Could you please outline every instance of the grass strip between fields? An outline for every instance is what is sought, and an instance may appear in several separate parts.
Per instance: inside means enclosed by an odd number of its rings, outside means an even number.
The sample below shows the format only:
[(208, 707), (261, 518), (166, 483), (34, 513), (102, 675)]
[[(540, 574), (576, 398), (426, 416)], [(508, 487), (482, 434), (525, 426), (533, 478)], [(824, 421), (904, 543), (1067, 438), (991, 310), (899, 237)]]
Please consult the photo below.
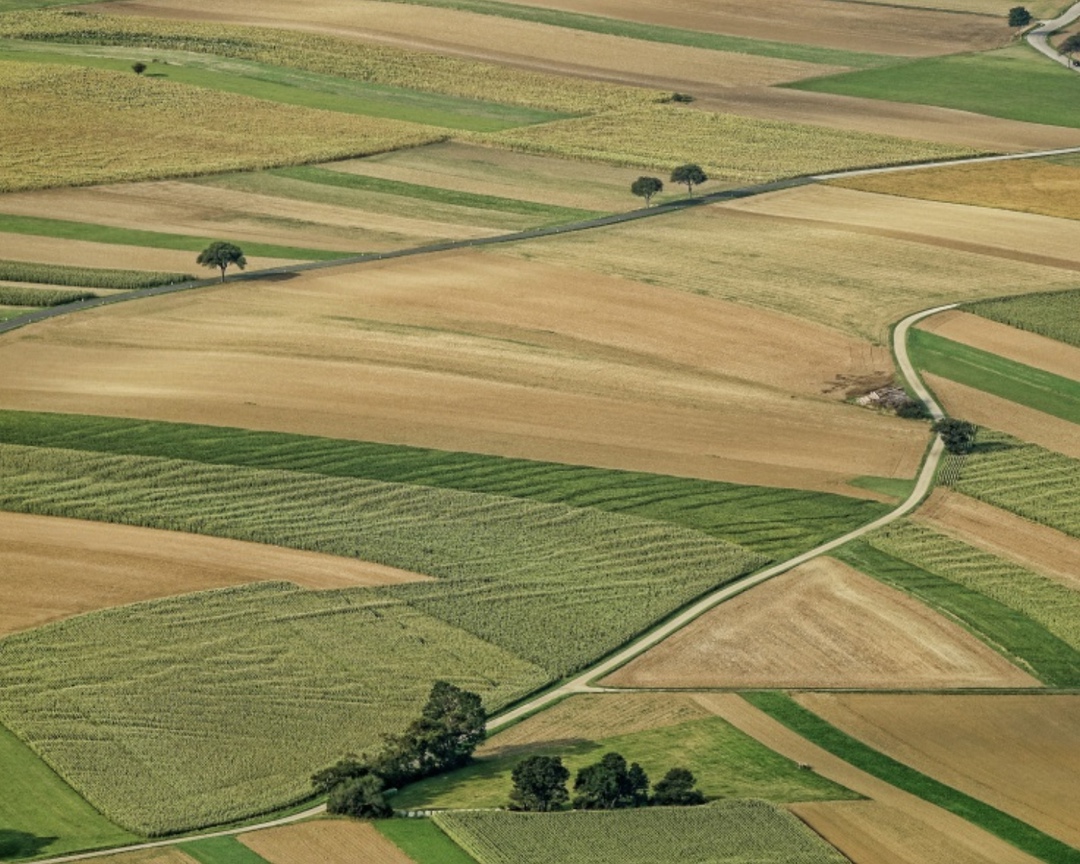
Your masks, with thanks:
[(264, 858), (243, 844), (233, 836), (224, 836), (191, 841), (177, 844), (178, 848), (201, 864), (270, 864)]
[[(216, 239), (210, 238), (133, 229), (56, 219), (0, 214), (0, 232), (120, 245), (127, 245), (183, 251), (200, 252)], [(243, 252), (248, 256), (304, 260), (329, 260), (361, 254), (357, 251), (327, 251), (253, 242), (242, 241)]]
[(436, 202), (450, 205), (537, 217), (547, 223), (579, 221), (595, 218), (607, 214), (597, 211), (569, 208), (522, 200), (472, 193), (379, 178), (308, 166), (274, 169), (269, 173), (305, 182), (350, 189), (375, 192)]
[(1051, 686), (1071, 687), (1080, 686), (1080, 652), (1026, 615), (992, 598), (874, 547), (860, 539), (845, 545), (835, 552), (834, 556), (864, 573), (910, 594), (931, 607), (959, 621), (975, 635), (1008, 658), (1026, 668), (1038, 679)]
[(1080, 864), (1080, 851), (1042, 832), (1030, 825), (983, 802), (948, 786), (872, 748), (837, 728), (801, 706), (788, 695), (778, 692), (742, 693), (747, 701), (807, 739), (858, 768), (876, 777), (965, 819), (1048, 864)]
[(989, 352), (951, 340), (923, 330), (913, 329), (909, 335), (908, 348), (913, 363), (919, 369), (1074, 423), (1080, 423), (1080, 382), (1011, 360)]
[(573, 12), (487, 0), (384, 0), (389, 2), (449, 9), (632, 39), (720, 51), (755, 55), (810, 63), (845, 66), (862, 69), (876, 67), (896, 62), (896, 58), (884, 55), (726, 35)]
[(1080, 348), (1080, 291), (1070, 290), (1034, 294), (983, 301), (963, 306), (963, 310), (1006, 325), (1038, 334)]
[(456, 452), (270, 432), (116, 418), (9, 411), (0, 411), (0, 442), (116, 454), (163, 457), (210, 464), (292, 471), (333, 477), (358, 478), (483, 493), (598, 510), (676, 524), (733, 542), (777, 560), (795, 555), (889, 512), (888, 504), (827, 493), (754, 486)]
[(373, 823), (379, 833), (398, 847), (416, 864), (476, 864), (475, 860), (454, 843), (435, 823), (428, 819), (394, 819), (392, 820), (378, 820)]

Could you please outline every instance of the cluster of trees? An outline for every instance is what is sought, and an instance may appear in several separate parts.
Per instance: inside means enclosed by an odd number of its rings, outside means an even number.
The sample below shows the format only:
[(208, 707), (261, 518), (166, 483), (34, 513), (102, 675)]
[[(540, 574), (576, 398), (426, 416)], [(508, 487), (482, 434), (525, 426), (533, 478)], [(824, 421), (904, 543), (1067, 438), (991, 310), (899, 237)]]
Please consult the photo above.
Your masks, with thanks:
[(476, 747), (484, 740), (486, 717), (480, 696), (444, 681), (436, 681), (420, 716), (401, 734), (385, 737), (381, 750), (371, 757), (347, 755), (336, 764), (313, 775), (312, 783), (317, 793), (328, 794), (328, 812), (364, 818), (378, 818), (392, 815), (392, 808), (386, 799), (390, 792), (408, 783), (468, 764)]
[[(573, 808), (587, 810), (633, 808), (651, 805), (664, 806), (689, 806), (705, 803), (705, 796), (697, 789), (694, 775), (685, 768), (673, 768), (649, 791), (649, 778), (637, 762), (628, 765), (623, 755), (613, 752), (604, 755), (600, 761), (580, 769), (574, 782)], [(510, 799), (512, 809), (544, 812), (558, 809), (570, 799), (567, 785), (571, 774), (558, 756), (534, 755), (523, 760), (513, 769)]]
[(939, 434), (947, 451), (956, 454), (965, 454), (971, 452), (974, 446), (977, 429), (975, 425), (969, 422), (953, 418), (945, 418), (933, 424), (933, 430)]
[[(670, 177), (671, 182), (687, 185), (688, 194), (692, 194), (693, 187), (707, 181), (708, 177), (699, 165), (693, 164), (685, 164), (674, 169)], [(631, 184), (631, 191), (635, 196), (645, 198), (647, 208), (653, 196), (663, 190), (664, 185), (661, 179), (655, 177), (641, 176)]]

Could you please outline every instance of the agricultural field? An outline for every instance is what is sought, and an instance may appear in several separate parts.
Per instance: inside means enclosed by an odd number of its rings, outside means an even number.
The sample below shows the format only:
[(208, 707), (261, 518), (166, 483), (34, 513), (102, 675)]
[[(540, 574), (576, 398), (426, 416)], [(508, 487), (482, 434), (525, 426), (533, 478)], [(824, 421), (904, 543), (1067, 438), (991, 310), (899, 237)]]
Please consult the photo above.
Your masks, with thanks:
[(1066, 695), (928, 695), (822, 694), (798, 695), (797, 701), (840, 729), (883, 753), (1006, 812), (1073, 846), (1080, 844), (1080, 828), (1074, 819), (1080, 799), (1074, 781), (1080, 762), (1080, 731), (1075, 723), (1077, 697)]
[(1076, 325), (1076, 310), (1080, 308), (1080, 292), (1074, 291), (1034, 295), (1029, 298), (1018, 297), (984, 301), (966, 306), (966, 311), (1009, 326), (1047, 337), (1074, 347), (1080, 347), (1080, 331)]
[(882, 584), (833, 559), (821, 557), (718, 606), (664, 642), (604, 679), (604, 685), (623, 687), (735, 688), (816, 687), (904, 688), (1009, 687), (1039, 686), (1037, 681), (953, 623), (902, 592)]
[(413, 864), (412, 860), (376, 830), (372, 823), (338, 819), (326, 819), (251, 832), (240, 835), (238, 840), (270, 864), (309, 864), (314, 861), (330, 864), (350, 864), (358, 860), (372, 864)]
[(588, 864), (617, 860), (632, 864), (666, 864), (670, 862), (699, 862), (703, 864), (748, 862), (798, 864), (839, 864), (845, 859), (789, 814), (762, 801), (730, 801), (702, 807), (539, 814), (496, 812), (454, 812), (437, 814), (434, 821), (481, 864), (529, 864), (554, 861)]

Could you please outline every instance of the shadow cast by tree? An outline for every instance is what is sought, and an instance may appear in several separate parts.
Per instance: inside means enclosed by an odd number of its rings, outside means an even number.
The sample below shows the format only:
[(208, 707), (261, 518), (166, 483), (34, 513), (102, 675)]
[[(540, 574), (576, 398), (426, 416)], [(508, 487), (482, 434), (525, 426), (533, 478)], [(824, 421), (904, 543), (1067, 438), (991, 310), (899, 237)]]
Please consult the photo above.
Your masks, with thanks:
[(15, 830), (0, 828), (0, 860), (7, 861), (14, 861), (37, 856), (43, 852), (59, 838), (53, 837), (41, 837), (25, 832)]

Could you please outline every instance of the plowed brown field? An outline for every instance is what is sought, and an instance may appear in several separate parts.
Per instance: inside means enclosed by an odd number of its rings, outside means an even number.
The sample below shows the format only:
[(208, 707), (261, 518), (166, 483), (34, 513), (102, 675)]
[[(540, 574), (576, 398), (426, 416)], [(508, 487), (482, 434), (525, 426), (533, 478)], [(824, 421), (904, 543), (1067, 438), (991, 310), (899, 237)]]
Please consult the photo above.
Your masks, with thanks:
[(1080, 541), (1054, 529), (1027, 520), (1006, 511), (948, 489), (938, 488), (918, 511), (915, 518), (946, 534), (1052, 577), (1072, 588), (1080, 590)]
[(313, 589), (391, 584), (428, 578), (372, 563), (252, 543), (104, 523), (0, 512), (0, 557), (4, 561), (0, 582), (5, 601), (0, 610), (0, 635), (35, 627), (46, 622), (89, 611), (161, 597), (257, 581), (288, 581)]
[(230, 284), (81, 314), (20, 331), (0, 343), (0, 402), (4, 407), (195, 422), (399, 443), (774, 485), (838, 489), (851, 476), (911, 477), (925, 444), (925, 428), (838, 402), (821, 394), (837, 376), (881, 373), (883, 354), (828, 328), (685, 294), (492, 254), (455, 253), (308, 273), (284, 280)]
[(918, 327), (948, 339), (1071, 379), (1080, 380), (1080, 349), (1055, 340), (957, 310), (950, 310), (920, 322)]
[(968, 386), (931, 374), (923, 373), (924, 380), (939, 398), (949, 415), (1003, 432), (1074, 458), (1080, 458), (1080, 426), (1067, 421)]
[[(830, 804), (821, 830), (824, 836), (859, 864), (1036, 864), (1037, 860), (967, 821), (868, 774), (804, 739), (734, 694), (705, 694), (695, 697), (698, 702), (775, 751), (799, 763), (811, 765), (816, 772), (869, 798), (878, 806), (877, 812), (860, 814), (855, 817), (834, 816)], [(799, 814), (808, 813), (807, 821), (815, 829), (815, 808), (808, 811), (799, 804)], [(854, 802), (837, 802), (835, 806), (845, 808)]]
[(272, 864), (357, 864), (413, 864), (412, 860), (379, 833), (371, 823), (348, 820), (319, 820), (241, 834), (237, 839)]
[(1080, 697), (1068, 695), (959, 695), (801, 694), (797, 701), (833, 724), (889, 756), (1008, 813), (1073, 846), (1080, 846), (1080, 785), (1075, 781), (1080, 772)]
[(980, 16), (891, 7), (864, 9), (833, 0), (778, 0), (766, 6), (749, 6), (736, 0), (673, 0), (507, 0), (521, 5), (536, 6), (673, 27), (782, 42), (817, 45), (868, 52), (914, 56), (924, 56), (968, 50), (982, 50), (1007, 44), (1011, 35), (1003, 16), (999, 21)]
[(833, 559), (821, 557), (725, 602), (606, 679), (606, 685), (636, 687), (792, 687), (921, 688), (989, 686), (1039, 686), (1037, 681), (1018, 669), (956, 625), (905, 594), (884, 585)]

